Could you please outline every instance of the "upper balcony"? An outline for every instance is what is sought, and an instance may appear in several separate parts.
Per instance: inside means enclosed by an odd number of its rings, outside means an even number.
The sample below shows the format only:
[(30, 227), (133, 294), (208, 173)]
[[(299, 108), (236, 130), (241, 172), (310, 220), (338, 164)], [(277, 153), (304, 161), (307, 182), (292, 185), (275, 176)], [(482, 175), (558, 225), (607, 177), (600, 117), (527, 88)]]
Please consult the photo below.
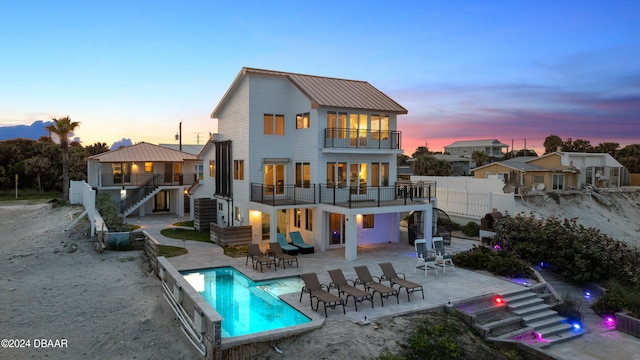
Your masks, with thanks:
[(274, 206), (295, 205), (301, 205), (316, 204), (316, 188), (315, 184), (300, 184), (302, 185), (284, 184), (273, 185), (265, 184), (261, 184), (251, 183), (251, 201)]
[(417, 202), (426, 202), (431, 203), (436, 195), (436, 183), (423, 181), (416, 182), (406, 181), (399, 181), (394, 186), (372, 187), (368, 186), (344, 187), (337, 185), (333, 185), (319, 184), (319, 199), (320, 203), (329, 204), (337, 206), (352, 208), (398, 206), (408, 205)]
[(399, 150), (401, 150), (401, 132), (388, 130), (384, 131), (378, 131), (362, 130), (343, 128), (330, 128), (324, 130), (324, 148), (345, 149)]
[(110, 173), (108, 174), (101, 174), (101, 187), (137, 186), (148, 185), (162, 186), (183, 185), (193, 185), (197, 180), (197, 173), (157, 174), (153, 173), (133, 174), (116, 174)]

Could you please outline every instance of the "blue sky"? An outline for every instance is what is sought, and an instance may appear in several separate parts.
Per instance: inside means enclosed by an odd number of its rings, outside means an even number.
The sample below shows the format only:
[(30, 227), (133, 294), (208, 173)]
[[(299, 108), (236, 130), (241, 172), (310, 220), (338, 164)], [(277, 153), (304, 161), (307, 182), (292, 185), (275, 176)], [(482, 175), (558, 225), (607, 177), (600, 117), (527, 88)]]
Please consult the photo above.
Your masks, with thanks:
[(352, 1), (348, 2), (248, 1), (34, 1), (0, 2), (0, 126), (30, 124), (35, 120), (67, 115), (81, 124), (76, 133), (84, 145), (130, 138), (134, 142), (173, 143), (181, 119), (183, 123), (183, 143), (203, 142), (216, 127), (208, 116), (243, 66), (368, 81), (410, 111), (398, 119), (405, 151), (409, 156), (420, 144), (436, 151), (456, 140), (497, 139), (518, 149), (525, 145), (543, 153), (542, 141), (551, 133), (566, 138), (590, 140), (592, 145), (611, 141), (626, 145), (640, 142), (640, 1), (462, 1), (430, 2)]

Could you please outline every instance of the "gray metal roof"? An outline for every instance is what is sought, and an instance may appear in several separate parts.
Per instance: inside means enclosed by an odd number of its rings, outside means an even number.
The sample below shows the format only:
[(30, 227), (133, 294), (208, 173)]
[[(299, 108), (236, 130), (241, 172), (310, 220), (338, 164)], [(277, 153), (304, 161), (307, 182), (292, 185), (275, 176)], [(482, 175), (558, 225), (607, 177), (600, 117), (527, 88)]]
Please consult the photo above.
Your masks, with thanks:
[(242, 76), (254, 75), (284, 77), (291, 81), (311, 102), (313, 108), (326, 107), (367, 110), (403, 114), (408, 114), (407, 110), (392, 99), (367, 82), (363, 81), (334, 78), (277, 71), (251, 68), (243, 68), (212, 113), (210, 117), (214, 117), (220, 107)]
[(180, 151), (188, 153), (194, 155), (198, 155), (204, 146), (205, 145), (187, 144), (182, 144), (182, 150), (180, 150), (180, 145), (178, 144), (159, 144), (159, 146), (165, 147), (171, 149)]
[(171, 149), (157, 145), (142, 142), (137, 144), (125, 147), (121, 147), (116, 150), (103, 153), (92, 156), (88, 158), (98, 160), (102, 163), (127, 162), (182, 162), (186, 160), (197, 160), (197, 156), (195, 155), (180, 151)]
[(507, 147), (508, 145), (502, 143), (496, 139), (485, 139), (483, 140), (472, 140), (456, 141), (449, 145), (445, 146), (445, 148), (450, 147), (475, 147), (496, 146)]

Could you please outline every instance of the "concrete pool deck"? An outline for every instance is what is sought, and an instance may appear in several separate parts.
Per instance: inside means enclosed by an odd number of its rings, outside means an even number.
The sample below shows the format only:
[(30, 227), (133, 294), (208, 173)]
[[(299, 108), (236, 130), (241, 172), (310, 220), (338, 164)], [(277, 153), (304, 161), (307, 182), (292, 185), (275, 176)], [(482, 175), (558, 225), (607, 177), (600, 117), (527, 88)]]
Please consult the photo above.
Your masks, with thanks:
[[(439, 308), (450, 302), (455, 303), (484, 295), (505, 294), (523, 289), (522, 286), (497, 277), (459, 268), (454, 272), (448, 268), (446, 274), (439, 270), (437, 275), (430, 271), (426, 278), (421, 270), (413, 272), (416, 264), (414, 249), (407, 242), (362, 246), (358, 246), (358, 258), (354, 261), (344, 260), (344, 249), (331, 249), (324, 252), (317, 251), (313, 254), (298, 255), (299, 268), (289, 268), (265, 269), (263, 273), (245, 264), (246, 258), (232, 258), (225, 256), (222, 249), (217, 244), (170, 239), (161, 235), (160, 230), (170, 227), (175, 221), (175, 216), (161, 215), (141, 217), (140, 226), (162, 244), (187, 247), (189, 254), (167, 259), (180, 271), (225, 266), (232, 266), (254, 280), (259, 280), (293, 276), (309, 272), (316, 272), (321, 283), (330, 284), (329, 269), (342, 269), (347, 279), (355, 279), (354, 266), (366, 265), (374, 277), (383, 274), (378, 264), (382, 262), (391, 262), (396, 270), (405, 274), (408, 280), (422, 284), (424, 288), (425, 299), (418, 293), (412, 294), (410, 303), (405, 292), (400, 293), (399, 305), (394, 298), (385, 299), (383, 308), (377, 295), (374, 300), (374, 309), (368, 301), (359, 305), (357, 313), (351, 301), (346, 308), (346, 314), (339, 308), (327, 310), (326, 322), (352, 321), (357, 322), (366, 318), (371, 321), (394, 316)], [(555, 345), (542, 351), (548, 355), (560, 359), (602, 359), (609, 358), (640, 359), (640, 339), (613, 329), (603, 327), (600, 317), (586, 316), (585, 321), (585, 333), (578, 339)], [(287, 302), (314, 320), (324, 320), (324, 310), (312, 311), (307, 293), (300, 302), (300, 292), (280, 296)], [(446, 246), (455, 252), (467, 250), (480, 241), (453, 238), (451, 246)], [(559, 293), (574, 292), (579, 298), (581, 289), (554, 283), (554, 287), (565, 286)], [(185, 217), (177, 221), (188, 221)], [(137, 220), (129, 218), (132, 224)]]

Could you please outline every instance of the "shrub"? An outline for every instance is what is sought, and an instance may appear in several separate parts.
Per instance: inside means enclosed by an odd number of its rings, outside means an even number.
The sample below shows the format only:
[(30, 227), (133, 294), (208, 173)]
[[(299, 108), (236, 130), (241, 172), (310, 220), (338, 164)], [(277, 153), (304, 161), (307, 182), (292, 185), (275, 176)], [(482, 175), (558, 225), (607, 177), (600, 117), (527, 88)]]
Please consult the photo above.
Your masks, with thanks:
[(98, 194), (96, 198), (95, 204), (97, 209), (102, 217), (105, 224), (110, 232), (127, 232), (130, 230), (129, 225), (125, 223), (124, 216), (120, 213), (116, 203), (108, 194)]
[(456, 265), (474, 270), (485, 270), (499, 276), (533, 278), (533, 272), (528, 263), (519, 258), (516, 254), (504, 251), (496, 251), (483, 246), (475, 246), (466, 252), (456, 254), (453, 259)]
[(562, 302), (553, 307), (553, 310), (557, 311), (559, 315), (567, 318), (570, 320), (583, 320), (583, 309), (581, 305), (574, 297), (567, 293), (565, 293), (563, 297)]
[(477, 237), (479, 234), (479, 226), (477, 223), (473, 222), (469, 222), (461, 228), (462, 231), (465, 235), (473, 237)]

